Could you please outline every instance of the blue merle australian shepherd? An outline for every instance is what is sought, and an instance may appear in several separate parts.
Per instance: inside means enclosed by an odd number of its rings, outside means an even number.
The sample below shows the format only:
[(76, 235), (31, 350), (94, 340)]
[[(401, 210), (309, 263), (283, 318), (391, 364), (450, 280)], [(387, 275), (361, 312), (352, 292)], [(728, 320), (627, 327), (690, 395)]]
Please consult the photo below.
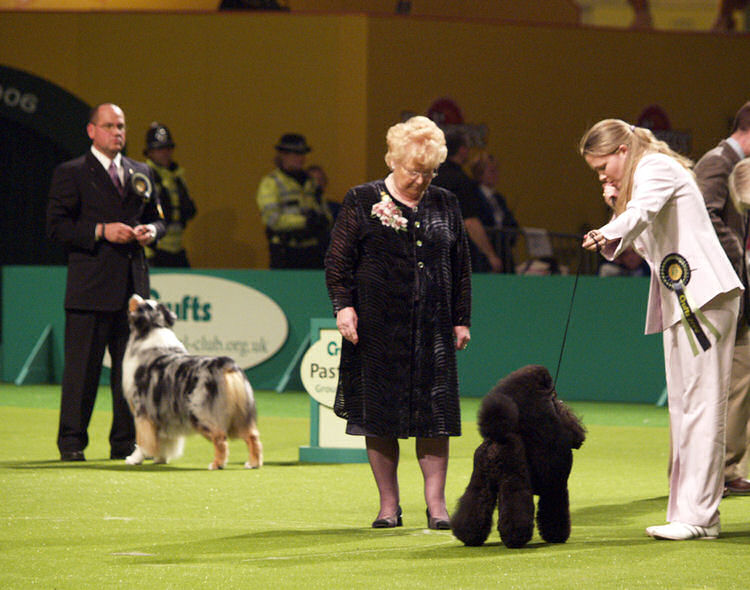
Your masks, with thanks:
[(138, 465), (151, 456), (155, 463), (163, 463), (182, 454), (185, 435), (198, 431), (214, 444), (215, 456), (208, 469), (223, 469), (228, 459), (228, 438), (241, 438), (246, 441), (250, 453), (245, 468), (256, 468), (262, 465), (262, 448), (257, 427), (257, 416), (252, 387), (240, 367), (230, 358), (190, 355), (171, 329), (176, 318), (165, 305), (133, 295), (129, 302), (130, 334), (123, 362), (123, 392), (135, 419), (137, 445), (133, 454), (126, 458), (127, 464)]

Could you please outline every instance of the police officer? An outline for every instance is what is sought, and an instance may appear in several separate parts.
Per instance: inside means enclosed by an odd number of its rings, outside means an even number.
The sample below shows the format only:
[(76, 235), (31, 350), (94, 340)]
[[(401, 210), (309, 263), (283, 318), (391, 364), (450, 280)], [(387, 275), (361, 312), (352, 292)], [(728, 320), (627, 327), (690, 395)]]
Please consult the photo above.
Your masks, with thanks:
[(257, 202), (266, 230), (270, 253), (270, 267), (274, 269), (322, 269), (324, 256), (332, 221), (332, 214), (318, 192), (316, 181), (304, 170), (306, 156), (311, 150), (304, 136), (293, 132), (282, 135), (276, 146), (275, 169), (261, 179), (256, 196)]
[(183, 236), (187, 222), (195, 216), (197, 211), (194, 201), (190, 198), (184, 178), (184, 169), (172, 160), (175, 144), (168, 127), (154, 121), (150, 126), (146, 134), (146, 146), (144, 153), (147, 158), (147, 163), (152, 169), (167, 228), (166, 234), (152, 247), (146, 249), (150, 264), (160, 267), (182, 267), (186, 268), (190, 266), (183, 243)]

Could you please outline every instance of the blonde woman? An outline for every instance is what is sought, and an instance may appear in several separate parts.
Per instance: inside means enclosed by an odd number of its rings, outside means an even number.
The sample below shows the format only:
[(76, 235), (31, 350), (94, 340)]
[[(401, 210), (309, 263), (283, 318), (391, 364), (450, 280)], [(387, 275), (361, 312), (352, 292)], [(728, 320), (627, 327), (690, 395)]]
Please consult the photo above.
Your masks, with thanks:
[(656, 139), (650, 131), (612, 118), (595, 124), (580, 141), (580, 153), (597, 175), (604, 188), (604, 198), (615, 214), (609, 223), (585, 235), (583, 248), (600, 251), (610, 261), (631, 245), (651, 266), (651, 282), (646, 322), (646, 333), (663, 332), (663, 338), (670, 418), (671, 444), (670, 490), (666, 525), (647, 527), (647, 534), (658, 539), (680, 540), (718, 537), (720, 530), (718, 506), (722, 496), (726, 405), (741, 284), (719, 242), (687, 160)]
[(747, 158), (740, 161), (733, 169), (728, 180), (729, 191), (731, 200), (737, 212), (744, 216), (750, 209), (750, 159)]
[(454, 194), (430, 185), (438, 166), (446, 157), (444, 134), (429, 118), (418, 116), (390, 128), (387, 134), (388, 151), (384, 159), (391, 171), (385, 179), (373, 181), (348, 190), (333, 230), (326, 260), (326, 282), (343, 342), (334, 412), (347, 421), (347, 434), (365, 436), (368, 459), (379, 491), (380, 509), (373, 528), (402, 526), (397, 470), (399, 457), (399, 438), (416, 437), (416, 452), (423, 476), (428, 528), (450, 529), (445, 493), (450, 437), (460, 435), (461, 429), (455, 349), (465, 349), (469, 342), (471, 284), (469, 250), (462, 217)]

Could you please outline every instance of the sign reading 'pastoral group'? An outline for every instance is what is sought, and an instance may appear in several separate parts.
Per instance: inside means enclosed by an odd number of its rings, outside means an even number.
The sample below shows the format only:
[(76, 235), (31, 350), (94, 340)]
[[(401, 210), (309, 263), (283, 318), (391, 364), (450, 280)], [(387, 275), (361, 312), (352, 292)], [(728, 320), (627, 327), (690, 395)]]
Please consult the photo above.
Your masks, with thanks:
[(306, 391), (319, 403), (326, 408), (333, 409), (338, 382), (338, 375), (342, 337), (337, 329), (320, 329), (320, 339), (313, 344), (304, 355), (300, 364), (301, 379)]

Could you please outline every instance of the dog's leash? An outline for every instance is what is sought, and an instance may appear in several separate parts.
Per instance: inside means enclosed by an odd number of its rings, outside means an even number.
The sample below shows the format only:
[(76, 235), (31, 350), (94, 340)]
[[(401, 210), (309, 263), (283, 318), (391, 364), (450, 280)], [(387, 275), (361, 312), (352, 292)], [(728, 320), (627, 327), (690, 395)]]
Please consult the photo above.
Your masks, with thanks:
[(556, 385), (559, 374), (567, 337), (568, 330), (573, 308), (577, 286), (586, 251), (582, 247), (581, 250), (580, 257), (575, 277), (568, 314), (565, 326), (557, 368), (552, 388), (556, 390)]

